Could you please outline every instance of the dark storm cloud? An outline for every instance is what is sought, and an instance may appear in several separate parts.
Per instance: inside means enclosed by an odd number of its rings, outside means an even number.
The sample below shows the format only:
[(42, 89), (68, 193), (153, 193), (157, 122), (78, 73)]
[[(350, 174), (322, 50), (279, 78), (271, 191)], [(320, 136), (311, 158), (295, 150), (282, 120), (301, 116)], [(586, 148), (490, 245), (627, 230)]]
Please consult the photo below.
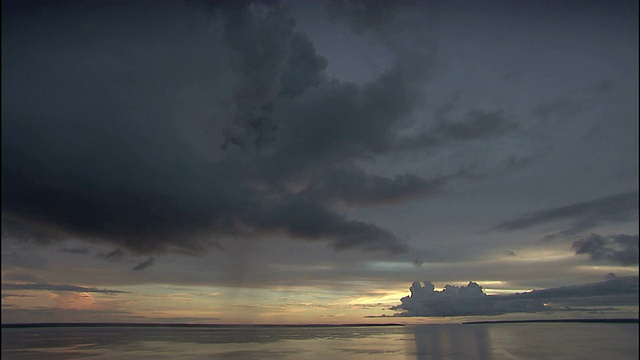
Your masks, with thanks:
[(474, 282), (470, 282), (465, 286), (458, 286), (448, 285), (441, 291), (435, 291), (433, 283), (427, 282), (422, 283), (414, 282), (410, 289), (411, 295), (401, 299), (402, 304), (392, 307), (391, 310), (402, 310), (395, 316), (457, 316), (480, 315), (494, 315), (517, 312), (535, 312), (557, 310), (552, 306), (545, 306), (544, 302), (552, 302), (556, 304), (569, 304), (579, 306), (597, 306), (638, 304), (638, 277), (631, 276), (610, 279), (602, 282), (553, 288), (539, 290), (511, 295), (486, 295), (481, 286)]
[[(232, 66), (240, 76), (240, 80), (235, 97), (236, 112), (233, 121), (240, 132), (229, 132), (226, 141), (222, 146), (225, 150), (231, 143), (243, 148), (248, 145), (259, 150), (273, 141), (277, 125), (271, 116), (272, 104), (280, 90), (285, 64), (289, 73), (303, 70), (308, 61), (304, 61), (304, 55), (313, 57), (315, 53), (308, 43), (304, 43), (304, 36), (298, 36), (295, 41), (291, 41), (295, 21), (276, 7), (255, 3), (248, 7), (237, 9), (224, 13), (224, 32), (223, 41), (231, 48)], [(313, 76), (322, 71), (324, 67), (315, 67), (316, 73), (301, 73), (300, 75)], [(295, 89), (300, 92), (313, 83), (304, 83), (304, 77), (302, 86)], [(292, 61), (288, 63), (291, 53), (295, 53)], [(303, 60), (297, 63), (298, 58)]]
[(573, 247), (576, 251), (576, 254), (584, 254), (589, 255), (592, 260), (597, 261), (610, 261), (619, 263), (625, 265), (637, 265), (639, 261), (639, 240), (638, 235), (617, 234), (605, 236), (594, 234), (589, 235), (573, 242)]
[(549, 235), (552, 237), (563, 235), (573, 235), (592, 228), (601, 224), (637, 220), (639, 202), (637, 191), (633, 191), (609, 196), (575, 204), (560, 207), (542, 211), (534, 214), (513, 219), (495, 226), (492, 230), (507, 231), (512, 231), (525, 229), (552, 222), (561, 221), (571, 221), (572, 225), (567, 229), (558, 234)]
[(79, 292), (102, 293), (109, 294), (126, 293), (130, 292), (110, 289), (101, 289), (70, 285), (58, 284), (34, 283), (32, 284), (2, 284), (2, 290), (24, 290), (47, 291), (58, 291)]
[[(105, 237), (136, 251), (143, 252), (172, 245), (192, 249), (202, 247), (195, 242), (181, 244), (170, 238), (205, 222), (203, 211), (216, 216), (216, 205), (201, 210), (196, 199), (205, 186), (224, 187), (215, 181), (207, 181), (213, 172), (197, 168), (204, 165), (201, 159), (188, 157), (177, 126), (166, 114), (171, 114), (173, 105), (165, 95), (198, 85), (193, 80), (211, 81), (218, 74), (202, 66), (208, 62), (213, 68), (217, 65), (215, 51), (197, 50), (194, 46), (209, 40), (216, 46), (214, 39), (188, 37), (190, 29), (181, 25), (193, 19), (188, 13), (176, 11), (175, 18), (159, 11), (159, 23), (154, 26), (151, 19), (125, 7), (106, 7), (105, 11), (92, 11), (72, 4), (55, 15), (42, 11), (28, 17), (8, 17), (3, 11), (3, 88), (8, 90), (3, 93), (3, 213), (12, 214), (16, 219), (31, 220), (28, 227), (49, 236), (55, 228), (88, 237)], [(144, 27), (149, 31), (138, 31), (134, 25)], [(181, 62), (182, 55), (190, 62)], [(175, 29), (177, 38), (170, 33)]]
[(328, 63), (325, 58), (316, 54), (313, 44), (309, 38), (305, 35), (300, 33), (293, 33), (290, 42), (291, 53), (287, 61), (280, 80), (280, 94), (287, 96), (296, 96), (301, 94), (308, 88), (313, 87), (317, 87), (323, 79), (322, 73), (326, 68)]
[[(167, 250), (195, 254), (215, 244), (216, 238), (227, 236), (258, 236), (268, 233), (284, 233), (300, 239), (327, 241), (332, 248), (398, 253), (407, 249), (391, 232), (376, 225), (345, 217), (331, 207), (335, 203), (365, 206), (403, 201), (442, 190), (454, 176), (436, 174), (429, 180), (408, 173), (390, 178), (368, 174), (356, 164), (395, 150), (403, 125), (423, 96), (423, 88), (433, 66), (434, 42), (425, 37), (431, 12), (424, 13), (388, 3), (363, 3), (357, 6), (371, 9), (344, 11), (336, 18), (360, 29), (396, 56), (391, 67), (374, 81), (360, 85), (327, 78), (323, 71), (328, 65), (305, 34), (295, 31), (295, 20), (275, 2), (164, 3), (148, 7), (135, 3), (71, 2), (59, 7), (36, 2), (11, 2), (3, 7), (2, 58), (2, 215), (17, 225), (2, 234), (45, 241), (71, 237), (94, 241), (108, 241), (119, 248), (151, 256)], [(508, 122), (501, 112), (473, 112), (460, 122), (434, 127), (434, 135), (449, 140), (466, 140), (504, 131)], [(413, 31), (412, 23), (420, 24), (420, 31)], [(378, 28), (371, 21), (382, 21)]]

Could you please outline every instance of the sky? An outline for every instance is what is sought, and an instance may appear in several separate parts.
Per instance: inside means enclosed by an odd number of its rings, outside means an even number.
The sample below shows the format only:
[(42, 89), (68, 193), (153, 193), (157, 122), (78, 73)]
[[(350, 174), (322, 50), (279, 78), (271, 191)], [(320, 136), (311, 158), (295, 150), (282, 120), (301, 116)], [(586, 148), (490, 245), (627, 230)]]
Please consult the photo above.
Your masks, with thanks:
[(456, 322), (472, 319), (638, 317), (638, 4), (634, 1), (290, 1), (30, 1), (2, 0), (2, 322), (146, 322), (283, 324), (392, 322), (411, 323)]

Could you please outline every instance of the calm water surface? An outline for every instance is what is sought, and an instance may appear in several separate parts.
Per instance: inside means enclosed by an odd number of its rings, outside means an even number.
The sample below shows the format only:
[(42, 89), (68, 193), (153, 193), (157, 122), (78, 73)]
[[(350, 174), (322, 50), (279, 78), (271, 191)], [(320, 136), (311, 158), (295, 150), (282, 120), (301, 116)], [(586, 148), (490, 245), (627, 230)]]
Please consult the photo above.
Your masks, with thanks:
[(258, 327), (154, 328), (119, 327), (91, 328), (30, 328), (2, 329), (2, 356), (3, 360), (18, 359), (73, 359), (78, 358), (103, 359), (373, 359), (637, 359), (639, 353), (638, 342), (639, 324), (518, 323), (508, 324), (429, 325), (386, 327)]

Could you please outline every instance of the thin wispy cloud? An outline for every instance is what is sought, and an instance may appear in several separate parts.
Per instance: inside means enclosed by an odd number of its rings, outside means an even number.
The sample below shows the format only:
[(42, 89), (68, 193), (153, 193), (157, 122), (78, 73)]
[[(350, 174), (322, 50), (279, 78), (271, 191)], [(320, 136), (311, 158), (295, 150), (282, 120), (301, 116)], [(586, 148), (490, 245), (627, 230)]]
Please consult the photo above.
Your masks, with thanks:
[(145, 269), (154, 264), (156, 260), (156, 259), (151, 257), (146, 260), (133, 267), (132, 270), (137, 271)]
[(549, 209), (503, 222), (490, 229), (494, 231), (513, 231), (522, 230), (549, 223), (563, 221), (569, 221), (571, 226), (559, 233), (548, 235), (554, 237), (561, 235), (574, 235), (603, 224), (614, 223), (637, 220), (639, 203), (637, 190), (613, 195), (579, 203)]
[(25, 284), (27, 283), (19, 284), (6, 284), (4, 283), (1, 285), (3, 290), (23, 290), (46, 291), (55, 291), (76, 292), (99, 293), (109, 294), (130, 293), (126, 291), (108, 289), (102, 289), (96, 288), (62, 284), (33, 283)]

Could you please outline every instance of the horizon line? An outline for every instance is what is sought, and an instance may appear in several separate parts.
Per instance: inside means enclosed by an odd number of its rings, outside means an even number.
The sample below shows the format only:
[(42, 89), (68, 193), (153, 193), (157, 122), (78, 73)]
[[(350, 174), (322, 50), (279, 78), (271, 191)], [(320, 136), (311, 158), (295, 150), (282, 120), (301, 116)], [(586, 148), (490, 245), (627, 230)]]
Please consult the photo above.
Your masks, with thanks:
[[(50, 327), (380, 327), (418, 325), (442, 325), (441, 323), (427, 324), (378, 323), (352, 323), (330, 324), (315, 323), (303, 324), (272, 324), (216, 323), (146, 323), (124, 322), (43, 322), (41, 323), (2, 323), (0, 328), (27, 328)], [(640, 318), (572, 318), (568, 319), (542, 319), (508, 320), (487, 320), (456, 323), (462, 325), (487, 324), (514, 323), (640, 323)]]
[(405, 326), (405, 324), (395, 323), (358, 323), (324, 324), (320, 323), (298, 324), (273, 324), (229, 323), (160, 323), (111, 322), (47, 322), (43, 323), (2, 323), (1, 328), (17, 328), (40, 327), (115, 327), (119, 326), (126, 327), (332, 327), (365, 326)]

